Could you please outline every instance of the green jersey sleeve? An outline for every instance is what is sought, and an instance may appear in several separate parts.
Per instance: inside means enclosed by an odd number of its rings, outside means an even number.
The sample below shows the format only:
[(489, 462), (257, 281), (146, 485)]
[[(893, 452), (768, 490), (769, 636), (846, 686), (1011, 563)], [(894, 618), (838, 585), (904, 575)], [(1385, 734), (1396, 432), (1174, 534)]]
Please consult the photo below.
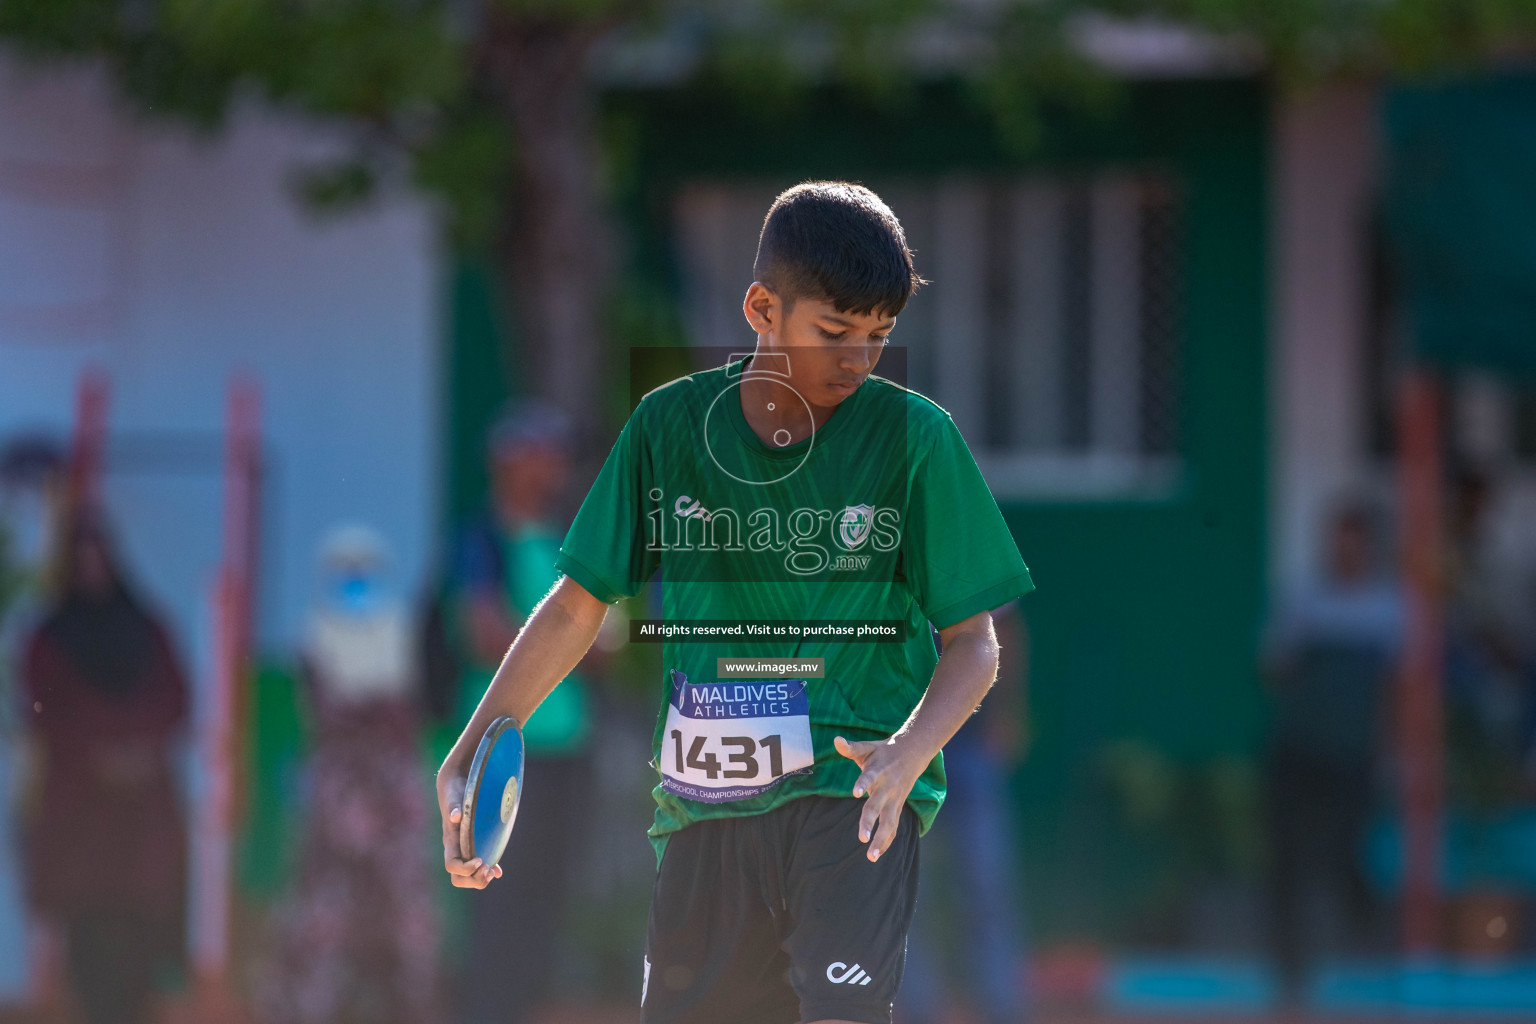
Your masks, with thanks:
[(608, 604), (637, 594), (659, 565), (659, 552), (648, 548), (645, 514), (645, 490), (652, 475), (649, 451), (642, 422), (643, 404), (629, 419), (579, 509), (556, 558), (556, 569)]
[(960, 432), (946, 413), (925, 432), (929, 443), (920, 446), (913, 466), (905, 556), (908, 575), (918, 604), (935, 628), (943, 629), (980, 612), (996, 608), (1033, 589), (1034, 584), (998, 506)]

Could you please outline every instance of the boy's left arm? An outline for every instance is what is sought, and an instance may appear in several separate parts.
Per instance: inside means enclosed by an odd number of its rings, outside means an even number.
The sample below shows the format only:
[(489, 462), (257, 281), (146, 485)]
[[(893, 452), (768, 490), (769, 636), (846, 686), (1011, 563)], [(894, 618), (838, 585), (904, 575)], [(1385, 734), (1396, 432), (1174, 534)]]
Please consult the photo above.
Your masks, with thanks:
[(858, 763), (862, 772), (852, 791), (854, 797), (868, 797), (859, 824), (859, 840), (869, 844), (868, 859), (874, 862), (893, 842), (908, 795), (920, 775), (976, 709), (997, 677), (999, 650), (990, 612), (983, 611), (939, 631), (943, 649), (926, 693), (900, 730), (885, 741), (849, 741), (842, 737), (835, 738), (836, 751)]

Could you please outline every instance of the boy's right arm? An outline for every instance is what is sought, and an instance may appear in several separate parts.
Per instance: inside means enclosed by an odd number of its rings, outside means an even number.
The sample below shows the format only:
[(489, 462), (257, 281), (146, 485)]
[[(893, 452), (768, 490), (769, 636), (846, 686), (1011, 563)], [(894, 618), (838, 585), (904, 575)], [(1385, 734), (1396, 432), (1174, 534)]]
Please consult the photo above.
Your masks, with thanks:
[(461, 806), (470, 762), (485, 731), (496, 718), (508, 714), (523, 724), (556, 685), (576, 667), (595, 639), (609, 607), (568, 577), (562, 577), (529, 617), (506, 654), (482, 700), (441, 767), (437, 777), (437, 793), (443, 829), (445, 867), (456, 887), (483, 888), (500, 873), (499, 867), (485, 866), (479, 858), (464, 860), (459, 840)]

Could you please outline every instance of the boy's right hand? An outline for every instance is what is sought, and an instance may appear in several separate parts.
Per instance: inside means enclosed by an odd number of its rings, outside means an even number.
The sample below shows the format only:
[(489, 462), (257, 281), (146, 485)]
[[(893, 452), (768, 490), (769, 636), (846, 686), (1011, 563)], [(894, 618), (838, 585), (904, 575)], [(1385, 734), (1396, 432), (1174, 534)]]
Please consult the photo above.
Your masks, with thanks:
[(453, 885), (462, 888), (484, 889), (492, 879), (503, 875), (499, 865), (485, 865), (480, 858), (464, 859), (460, 841), (460, 825), (463, 813), (462, 806), (467, 778), (458, 770), (445, 769), (438, 774), (437, 793), (443, 825), (444, 863)]

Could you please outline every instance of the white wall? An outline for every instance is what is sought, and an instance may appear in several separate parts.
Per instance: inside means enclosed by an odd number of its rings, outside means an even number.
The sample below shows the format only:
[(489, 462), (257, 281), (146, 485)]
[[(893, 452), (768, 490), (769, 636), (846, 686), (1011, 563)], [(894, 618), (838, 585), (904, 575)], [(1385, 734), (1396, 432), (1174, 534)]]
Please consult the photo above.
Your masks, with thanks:
[(285, 184), (296, 163), (338, 149), (336, 134), (247, 104), (216, 137), (200, 136), (178, 125), (145, 121), (124, 111), (104, 77), (85, 70), (30, 69), (14, 59), (0, 62), (0, 439), (22, 429), (68, 430), (80, 369), (100, 365), (112, 378), (110, 426), (120, 442), (106, 488), (133, 567), (150, 593), (173, 614), (189, 657), (202, 649), (203, 606), (220, 540), (219, 447), (227, 383), (234, 374), (248, 374), (262, 389), (265, 440), (272, 473), (264, 510), (260, 637), (269, 651), (292, 647), (311, 591), (313, 552), (326, 530), (340, 520), (362, 520), (380, 529), (396, 548), (403, 585), (414, 590), (430, 558), (438, 493), (439, 277), (435, 224), (426, 203), (399, 195), (368, 210), (318, 220), (298, 206)]

